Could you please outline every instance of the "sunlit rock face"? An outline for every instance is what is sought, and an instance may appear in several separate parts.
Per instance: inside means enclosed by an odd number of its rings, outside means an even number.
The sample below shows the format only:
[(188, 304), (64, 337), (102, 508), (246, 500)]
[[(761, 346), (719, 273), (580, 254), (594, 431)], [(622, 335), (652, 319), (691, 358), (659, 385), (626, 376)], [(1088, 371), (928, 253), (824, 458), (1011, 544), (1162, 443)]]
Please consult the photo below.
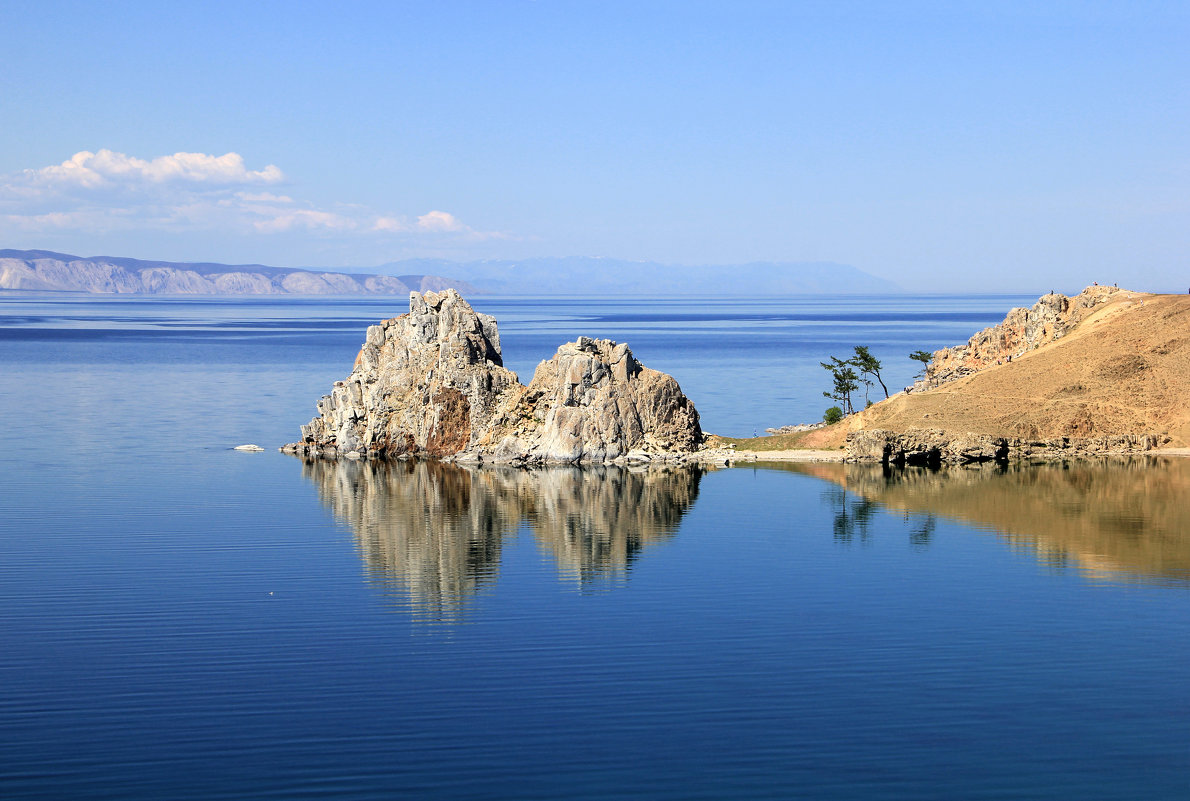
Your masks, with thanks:
[(634, 450), (644, 454), (688, 453), (696, 450), (702, 437), (697, 411), (672, 377), (640, 365), (626, 344), (582, 337), (559, 348), (553, 359), (540, 363), (528, 388), (498, 417), (484, 441), (484, 451), (496, 457), (552, 462), (603, 461), (629, 456)]
[(348, 454), (369, 457), (429, 456), (518, 463), (562, 463), (671, 458), (695, 451), (703, 438), (696, 409), (671, 376), (643, 367), (625, 344), (585, 338), (561, 346), (553, 358), (540, 364), (529, 387), (520, 384), (515, 374), (504, 368), (495, 319), (475, 312), (455, 290), (411, 294), (409, 313), (371, 327), (351, 374), (318, 403), (319, 416), (302, 428), (302, 441), (285, 449), (306, 456), (333, 457)]
[(303, 472), (317, 487), (321, 501), (354, 531), (361, 555), (373, 577), (400, 590), (422, 619), (448, 622), (460, 618), (471, 599), (498, 576), (503, 543), (527, 525), (542, 550), (553, 556), (563, 577), (588, 585), (623, 578), (643, 548), (671, 537), (697, 497), (701, 471), (683, 467), (653, 467), (648, 469), (551, 467), (532, 469), (460, 466), (432, 460), (384, 461), (310, 459), (305, 462)]
[(1069, 296), (1053, 292), (1043, 296), (1030, 308), (1013, 308), (1002, 322), (976, 333), (965, 345), (944, 348), (935, 352), (923, 380), (914, 385), (913, 390), (920, 391), (978, 372), (986, 367), (1019, 357), (1044, 345), (1062, 338), (1098, 307), (1119, 294), (1119, 288), (1095, 285), (1087, 288), (1079, 295)]
[(438, 293), (411, 293), (410, 313), (370, 327), (351, 374), (318, 403), (319, 416), (302, 428), (303, 441), (295, 447), (328, 455), (348, 453), (387, 455), (418, 454), (441, 456), (457, 454), (473, 447), (508, 394), (519, 396), (523, 389), (514, 373), (504, 368), (494, 319), (475, 312), (453, 289)]

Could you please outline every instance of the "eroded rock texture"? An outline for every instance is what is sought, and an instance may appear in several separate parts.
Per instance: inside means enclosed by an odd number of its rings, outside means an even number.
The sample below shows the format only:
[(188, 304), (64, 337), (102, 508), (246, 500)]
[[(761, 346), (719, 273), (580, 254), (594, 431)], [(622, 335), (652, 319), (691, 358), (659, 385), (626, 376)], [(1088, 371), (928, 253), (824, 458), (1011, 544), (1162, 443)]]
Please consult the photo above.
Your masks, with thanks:
[(1147, 452), (1162, 444), (1159, 437), (1149, 434), (1129, 434), (1093, 437), (1026, 438), (975, 433), (950, 433), (937, 429), (914, 429), (898, 432), (877, 429), (856, 431), (848, 434), (846, 444), (846, 460), (850, 462), (919, 465), (962, 464), (978, 462), (1039, 461), (1057, 461), (1114, 455), (1129, 455)]
[(285, 449), (306, 455), (334, 456), (344, 454), (384, 457), (416, 455), (511, 462), (596, 462), (670, 457), (695, 451), (703, 438), (696, 410), (672, 377), (642, 366), (624, 343), (584, 338), (561, 346), (551, 360), (540, 363), (528, 388), (520, 384), (515, 374), (504, 369), (495, 319), (475, 312), (455, 290), (411, 294), (410, 313), (370, 327), (352, 373), (317, 404), (321, 415), (302, 428), (303, 440)]
[(1109, 300), (1120, 291), (1115, 287), (1095, 285), (1072, 297), (1052, 292), (1043, 296), (1030, 308), (1013, 308), (1003, 322), (985, 329), (972, 336), (965, 345), (945, 348), (935, 352), (924, 379), (912, 386), (912, 391), (919, 391), (970, 375), (988, 366), (1009, 361), (1043, 345), (1061, 339), (1097, 307)]
[(404, 454), (450, 456), (472, 448), (502, 403), (524, 391), (515, 374), (504, 368), (494, 318), (477, 314), (453, 289), (438, 293), (411, 293), (409, 313), (370, 327), (351, 374), (316, 404), (320, 414), (302, 429), (303, 440), (291, 448), (328, 456), (347, 453), (396, 456)]

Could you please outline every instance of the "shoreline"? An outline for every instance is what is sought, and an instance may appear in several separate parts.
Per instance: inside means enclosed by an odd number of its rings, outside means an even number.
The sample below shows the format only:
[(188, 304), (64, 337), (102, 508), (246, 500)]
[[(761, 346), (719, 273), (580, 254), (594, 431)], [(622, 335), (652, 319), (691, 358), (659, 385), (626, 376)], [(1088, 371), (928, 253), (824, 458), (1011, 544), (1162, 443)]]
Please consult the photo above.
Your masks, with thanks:
[[(726, 460), (732, 462), (780, 462), (784, 463), (809, 462), (845, 462), (847, 453), (843, 450), (799, 449), (764, 451), (736, 449), (722, 454)], [(1084, 456), (1071, 459), (1059, 459), (1015, 460), (1032, 463), (1050, 463), (1066, 461), (1079, 461), (1094, 462), (1120, 458), (1151, 457), (1190, 458), (1190, 448), (1177, 448), (1159, 448), (1132, 453), (1107, 453), (1095, 456)], [(706, 460), (710, 463), (722, 463), (724, 458)], [(867, 462), (872, 465), (879, 462)]]

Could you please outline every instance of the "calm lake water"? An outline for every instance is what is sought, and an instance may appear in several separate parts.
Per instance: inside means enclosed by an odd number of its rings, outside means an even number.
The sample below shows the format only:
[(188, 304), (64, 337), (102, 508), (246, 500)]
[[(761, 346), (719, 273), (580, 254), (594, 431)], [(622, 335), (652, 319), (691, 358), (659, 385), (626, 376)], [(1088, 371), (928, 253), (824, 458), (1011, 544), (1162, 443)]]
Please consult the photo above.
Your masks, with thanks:
[[(399, 300), (172, 300), (0, 294), (0, 404), (9, 419), (0, 464), (0, 798), (705, 799), (1183, 799), (1190, 796), (1190, 494), (1190, 461), (1145, 461), (1027, 468), (894, 472), (838, 465), (758, 465), (708, 472), (683, 470), (473, 469), (429, 463), (307, 463), (274, 451), (314, 415), (314, 401), (348, 372), (367, 325), (405, 310)], [(476, 299), (476, 309), (498, 316), (507, 365), (527, 381), (535, 364), (579, 333), (627, 341), (646, 365), (675, 374), (713, 432), (735, 435), (821, 416), (827, 375), (817, 363), (863, 343), (885, 361), (890, 388), (911, 381), (910, 351), (958, 343), (1032, 297), (659, 300)], [(270, 448), (259, 455), (228, 450), (247, 441)]]

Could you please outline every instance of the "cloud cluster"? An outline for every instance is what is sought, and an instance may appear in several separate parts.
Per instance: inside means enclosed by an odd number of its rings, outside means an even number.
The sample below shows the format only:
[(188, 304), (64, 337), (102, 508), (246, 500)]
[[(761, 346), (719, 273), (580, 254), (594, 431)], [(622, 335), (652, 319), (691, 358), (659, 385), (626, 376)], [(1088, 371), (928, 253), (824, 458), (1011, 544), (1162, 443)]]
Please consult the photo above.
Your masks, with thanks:
[(60, 164), (37, 169), (23, 170), (22, 176), (26, 185), (34, 187), (78, 187), (96, 189), (117, 183), (136, 184), (202, 184), (216, 186), (235, 186), (278, 183), (284, 180), (283, 172), (273, 164), (258, 171), (247, 170), (242, 155), (232, 153), (216, 156), (206, 154), (181, 152), (147, 161), (103, 148), (97, 152), (81, 151)]
[(63, 230), (104, 233), (117, 230), (200, 231), (263, 235), (302, 232), (331, 236), (362, 237), (449, 237), (471, 239), (508, 238), (502, 234), (475, 230), (447, 211), (434, 210), (412, 217), (376, 213), (357, 205), (342, 204), (324, 207), (263, 188), (284, 183), (287, 177), (275, 164), (250, 170), (239, 153), (219, 155), (180, 152), (147, 160), (104, 149), (96, 152), (81, 151), (62, 163), (0, 177), (0, 236), (7, 230), (33, 232)]
[(434, 233), (463, 232), (476, 233), (453, 215), (447, 212), (435, 210), (419, 216), (412, 222), (402, 218), (394, 217), (378, 217), (373, 224), (373, 230), (391, 232), (427, 232)]

